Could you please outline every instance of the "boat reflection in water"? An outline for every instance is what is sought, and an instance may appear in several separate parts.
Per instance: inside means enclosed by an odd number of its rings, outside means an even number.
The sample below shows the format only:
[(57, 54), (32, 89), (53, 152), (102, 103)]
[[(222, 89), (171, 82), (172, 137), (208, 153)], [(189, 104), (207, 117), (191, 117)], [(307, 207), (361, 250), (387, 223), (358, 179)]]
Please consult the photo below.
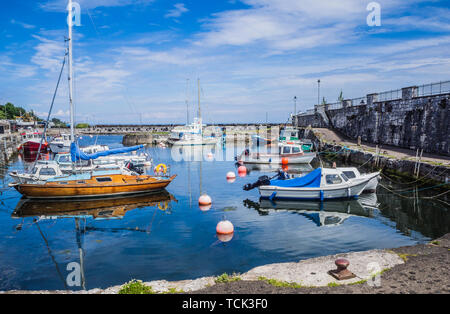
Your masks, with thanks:
[(12, 215), (13, 218), (40, 217), (43, 218), (47, 217), (66, 218), (74, 217), (79, 218), (91, 217), (94, 219), (106, 219), (123, 218), (127, 212), (139, 208), (158, 206), (162, 210), (169, 210), (171, 201), (177, 201), (172, 195), (164, 190), (163, 192), (141, 195), (133, 197), (122, 197), (82, 200), (69, 200), (65, 201), (57, 200), (52, 201), (42, 200), (34, 200), (23, 198), (18, 204)]
[(373, 212), (377, 210), (372, 207), (368, 207), (362, 204), (359, 200), (331, 201), (323, 202), (305, 201), (301, 202), (291, 201), (279, 201), (273, 202), (269, 200), (261, 199), (259, 203), (256, 203), (249, 200), (244, 201), (244, 205), (249, 208), (252, 208), (258, 211), (260, 215), (269, 215), (271, 211), (286, 211), (295, 212), (309, 219), (319, 227), (325, 226), (328, 227), (337, 226), (342, 224), (350, 217), (355, 216), (371, 218), (375, 216)]
[[(36, 226), (47, 248), (48, 253), (55, 266), (57, 273), (63, 284), (66, 290), (81, 288), (86, 291), (86, 283), (84, 262), (85, 258), (85, 253), (83, 247), (84, 237), (87, 232), (99, 231), (104, 232), (115, 232), (123, 230), (135, 232), (151, 233), (152, 225), (150, 224), (147, 229), (131, 228), (100, 228), (93, 226), (87, 226), (87, 219), (91, 218), (99, 220), (121, 219), (130, 211), (139, 208), (158, 207), (154, 215), (160, 210), (170, 214), (172, 201), (178, 202), (173, 196), (165, 190), (161, 192), (142, 195), (131, 197), (122, 197), (82, 200), (53, 201), (22, 199), (18, 204), (11, 218), (22, 219), (22, 223), (16, 227), (17, 231), (22, 230), (22, 226), (25, 218), (34, 217), (32, 225)], [(69, 277), (64, 278), (63, 274), (47, 239), (40, 227), (39, 221), (49, 219), (66, 219), (69, 218), (74, 218), (75, 222), (75, 233), (79, 256), (79, 264), (76, 264), (72, 270), (79, 269), (79, 279), (74, 278), (74, 282), (69, 282)], [(67, 266), (75, 264), (72, 263)]]

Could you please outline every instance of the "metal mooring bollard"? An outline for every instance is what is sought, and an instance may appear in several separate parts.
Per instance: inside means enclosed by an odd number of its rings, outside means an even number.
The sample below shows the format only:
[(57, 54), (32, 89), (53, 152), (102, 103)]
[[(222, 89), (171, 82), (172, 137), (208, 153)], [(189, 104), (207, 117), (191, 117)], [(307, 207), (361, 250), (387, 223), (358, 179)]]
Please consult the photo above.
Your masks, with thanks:
[(357, 276), (347, 269), (350, 263), (347, 259), (341, 258), (335, 261), (337, 268), (336, 270), (331, 270), (327, 273), (329, 274), (338, 280), (346, 280), (351, 279), (356, 277)]

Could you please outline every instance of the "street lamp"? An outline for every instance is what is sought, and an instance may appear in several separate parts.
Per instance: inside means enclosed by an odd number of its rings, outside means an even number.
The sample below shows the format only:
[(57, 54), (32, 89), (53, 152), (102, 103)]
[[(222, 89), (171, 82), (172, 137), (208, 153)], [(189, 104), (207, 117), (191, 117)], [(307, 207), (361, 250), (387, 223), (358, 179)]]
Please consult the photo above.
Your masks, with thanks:
[(318, 105), (320, 105), (320, 83), (321, 83), (320, 79), (316, 82), (318, 82)]
[(296, 116), (297, 111), (296, 107), (297, 101), (297, 96), (294, 96), (294, 113), (293, 118), (293, 125), (296, 126), (296, 122), (295, 123), (294, 121), (296, 121)]

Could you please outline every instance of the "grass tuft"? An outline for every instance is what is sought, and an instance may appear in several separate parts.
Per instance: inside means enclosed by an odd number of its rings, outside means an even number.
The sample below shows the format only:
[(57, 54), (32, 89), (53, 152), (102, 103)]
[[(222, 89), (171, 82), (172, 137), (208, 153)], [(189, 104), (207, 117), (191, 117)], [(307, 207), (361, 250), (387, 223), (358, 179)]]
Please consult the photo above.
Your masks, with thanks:
[(243, 280), (238, 276), (239, 275), (234, 274), (230, 276), (227, 274), (225, 273), (220, 276), (219, 276), (215, 279), (215, 283), (225, 283), (239, 281)]
[(151, 287), (147, 286), (141, 281), (135, 280), (133, 280), (128, 283), (122, 286), (121, 291), (120, 289), (119, 294), (155, 294)]

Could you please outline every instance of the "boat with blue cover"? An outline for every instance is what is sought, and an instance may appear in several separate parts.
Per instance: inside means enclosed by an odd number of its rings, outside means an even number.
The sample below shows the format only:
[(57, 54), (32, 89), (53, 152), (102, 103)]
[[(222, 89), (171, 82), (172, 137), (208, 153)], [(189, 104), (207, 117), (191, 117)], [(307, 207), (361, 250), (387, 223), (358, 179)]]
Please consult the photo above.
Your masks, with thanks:
[(245, 190), (249, 190), (258, 186), (261, 198), (266, 198), (271, 200), (278, 199), (318, 200), (322, 201), (333, 199), (346, 199), (357, 198), (362, 192), (370, 181), (378, 176), (379, 172), (369, 174), (363, 177), (350, 180), (340, 169), (322, 168), (318, 168), (310, 173), (302, 177), (291, 179), (284, 173), (277, 178), (271, 180), (267, 177), (262, 177), (255, 183), (244, 187)]

